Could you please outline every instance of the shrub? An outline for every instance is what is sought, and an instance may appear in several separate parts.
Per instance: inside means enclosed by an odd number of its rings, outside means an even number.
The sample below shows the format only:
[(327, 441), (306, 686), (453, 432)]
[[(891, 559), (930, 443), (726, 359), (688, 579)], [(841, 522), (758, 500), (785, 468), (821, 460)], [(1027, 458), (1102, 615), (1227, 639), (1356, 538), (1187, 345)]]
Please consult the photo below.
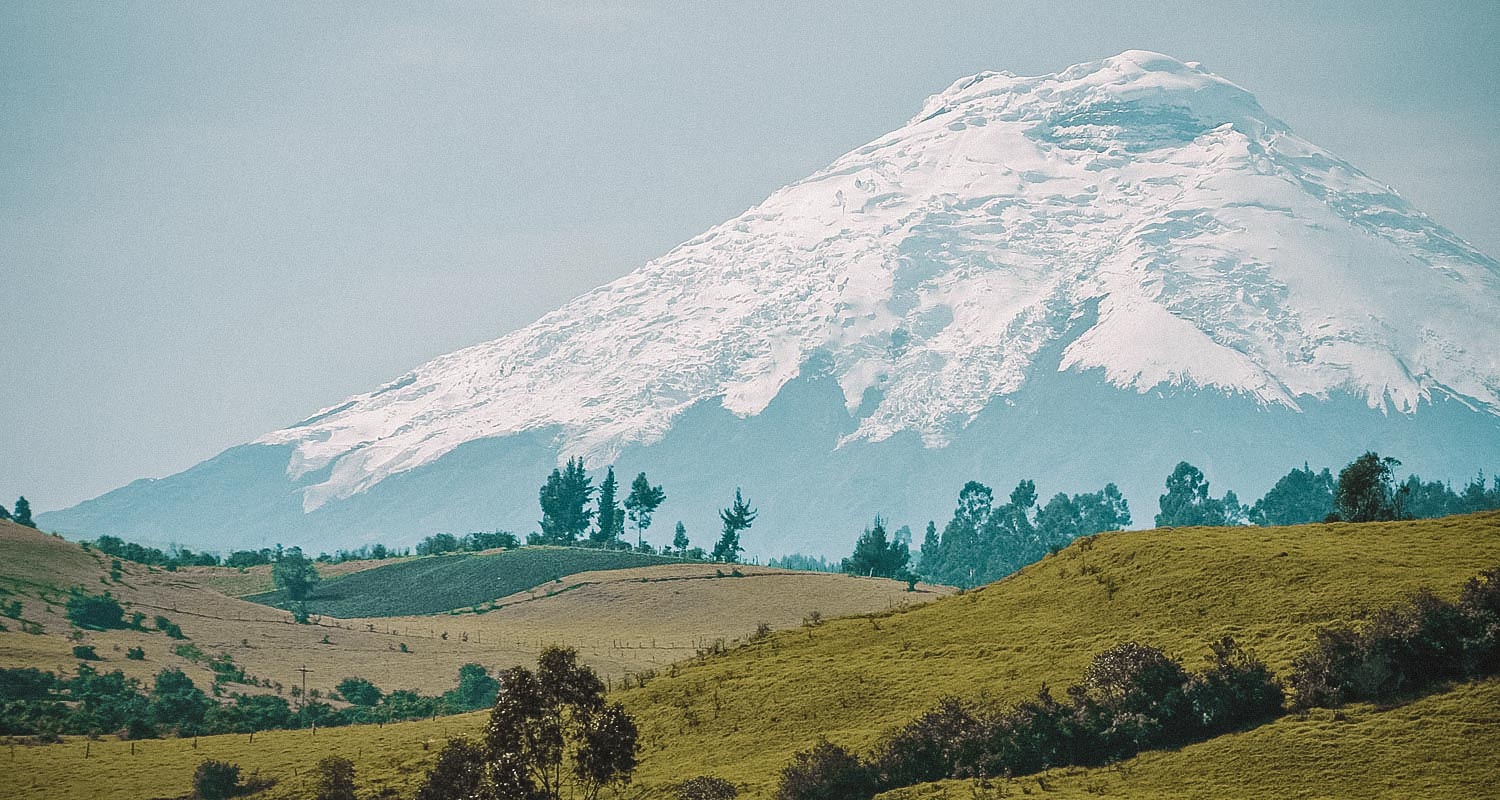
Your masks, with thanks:
[(336, 689), (345, 701), (357, 706), (373, 707), (379, 704), (384, 696), (381, 690), (368, 680), (357, 677), (349, 677), (342, 680), (337, 684)]
[(174, 639), (181, 640), (186, 638), (182, 632), (181, 628), (164, 616), (159, 615), (154, 618), (154, 624), (157, 630), (162, 632), (170, 638)]
[(1295, 660), (1291, 682), (1295, 703), (1300, 707), (1340, 705), (1359, 700), (1384, 701), (1415, 694), (1436, 683), (1488, 675), (1500, 670), (1500, 614), (1495, 610), (1500, 604), (1500, 568), (1483, 572), (1465, 585), (1458, 604), (1447, 602), (1426, 589), (1418, 592), (1402, 605), (1378, 610), (1359, 631), (1341, 625), (1317, 630), (1315, 647)]
[(319, 800), (355, 800), (355, 770), (353, 762), (346, 758), (335, 756), (322, 758), (316, 765), (314, 799)]
[(685, 781), (679, 786), (677, 794), (678, 800), (734, 800), (738, 795), (737, 790), (733, 784), (723, 779), (710, 776), (700, 776)]
[(80, 627), (101, 630), (126, 627), (123, 621), (124, 611), (120, 604), (109, 592), (96, 596), (74, 589), (70, 593), (66, 606), (66, 614), (69, 620)]
[(203, 800), (226, 800), (236, 795), (240, 790), (240, 768), (232, 763), (212, 760), (207, 760), (200, 764), (195, 771), (193, 778), (194, 797)]
[(810, 750), (797, 753), (792, 762), (784, 768), (775, 794), (776, 800), (865, 800), (874, 796), (878, 788), (873, 770), (852, 753), (823, 739)]
[(145, 654), (143, 648), (139, 647), (132, 647), (127, 650), (126, 657), (130, 660), (145, 660)]
[(73, 657), (82, 660), (101, 660), (93, 646), (78, 645), (72, 648)]

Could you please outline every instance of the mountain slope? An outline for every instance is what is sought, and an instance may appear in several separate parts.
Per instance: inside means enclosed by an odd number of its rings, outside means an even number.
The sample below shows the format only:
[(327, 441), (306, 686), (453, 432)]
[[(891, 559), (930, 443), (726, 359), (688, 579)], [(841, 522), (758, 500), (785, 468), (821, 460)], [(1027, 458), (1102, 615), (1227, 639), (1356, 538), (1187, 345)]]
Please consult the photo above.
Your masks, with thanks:
[[(949, 461), (965, 439), (984, 449), (1025, 447), (1005, 430), (985, 430), (981, 418), (1048, 392), (1061, 372), (1105, 390), (1100, 411), (1147, 391), (1213, 398), (1213, 423), (1337, 408), (1318, 428), (1379, 442), (1400, 415), (1425, 417), (1417, 459), (1478, 435), (1489, 453), (1500, 452), (1500, 358), (1489, 344), (1500, 334), (1500, 267), (1355, 168), (1296, 136), (1234, 83), (1160, 54), (1133, 51), (1038, 78), (983, 72), (932, 96), (912, 121), (662, 257), (504, 337), (441, 357), (390, 383), (207, 462), (207, 480), (142, 483), (45, 520), (64, 529), (137, 524), (133, 510), (160, 496), (189, 507), (233, 478), (237, 487), (215, 505), (234, 512), (216, 536), (259, 538), (268, 507), (278, 526), (336, 540), (375, 524), (410, 482), (449, 485), (457, 464), (472, 472), (542, 471), (566, 456), (582, 455), (591, 466), (630, 460), (671, 469), (658, 454), (691, 439), (736, 437), (780, 406), (788, 419), (762, 437), (804, 425), (805, 467), (817, 473), (839, 459), (879, 472), (878, 462)], [(677, 454), (691, 487), (696, 474), (715, 482), (691, 496), (708, 511), (743, 462), (711, 443)], [(1153, 403), (1126, 423), (1149, 429), (1179, 412)], [(938, 514), (931, 499), (897, 497), (896, 516)], [(809, 508), (839, 495), (808, 497), (777, 487), (769, 498)], [(1085, 422), (1035, 407), (1057, 429)], [(1248, 477), (1262, 488), (1277, 477), (1258, 463)], [(1317, 443), (1279, 468), (1329, 452)], [(475, 499), (477, 487), (463, 486), (445, 496)], [(840, 514), (841, 524), (853, 527), (864, 514)], [(1106, 448), (1100, 455), (1120, 462), (1125, 452)], [(1203, 457), (1186, 446), (1175, 457)]]

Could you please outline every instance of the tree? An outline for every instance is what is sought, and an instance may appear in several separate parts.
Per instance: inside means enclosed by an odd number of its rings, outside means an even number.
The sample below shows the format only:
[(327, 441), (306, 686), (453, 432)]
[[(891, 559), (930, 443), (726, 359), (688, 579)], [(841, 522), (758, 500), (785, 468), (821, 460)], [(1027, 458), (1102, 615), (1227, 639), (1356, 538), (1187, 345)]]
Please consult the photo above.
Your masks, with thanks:
[(460, 737), (449, 739), (439, 753), (436, 763), (426, 776), (416, 795), (416, 800), (452, 800), (456, 798), (482, 798), (486, 768), (486, 754), (484, 748), (472, 740)]
[(284, 591), (289, 601), (298, 602), (306, 600), (320, 579), (314, 562), (303, 554), (301, 548), (295, 546), (280, 553), (273, 564), (271, 573), (274, 586)]
[(351, 760), (338, 756), (327, 756), (319, 761), (315, 768), (315, 779), (314, 800), (356, 800), (355, 783), (355, 767)]
[(13, 518), (10, 512), (0, 503), (0, 521), (12, 520)]
[(1278, 480), (1266, 494), (1251, 507), (1249, 514), (1250, 520), (1257, 525), (1292, 525), (1323, 521), (1334, 511), (1333, 494), (1335, 480), (1327, 468), (1316, 474), (1305, 462), (1303, 468), (1293, 470)]
[(846, 574), (890, 578), (903, 578), (906, 574), (910, 555), (908, 546), (904, 543), (888, 541), (884, 521), (877, 515), (871, 527), (867, 528), (857, 541), (852, 556), (843, 560), (842, 569)]
[(1373, 452), (1366, 452), (1340, 471), (1334, 495), (1335, 509), (1341, 519), (1347, 522), (1362, 522), (1399, 519), (1400, 513), (1394, 488), (1394, 469), (1402, 463), (1394, 458), (1380, 456)]
[(604, 480), (598, 488), (598, 500), (595, 514), (596, 526), (594, 532), (590, 534), (590, 540), (598, 544), (607, 545), (619, 541), (623, 532), (623, 513), (616, 499), (618, 486), (612, 467), (610, 467)]
[(734, 500), (730, 507), (721, 510), (719, 514), (723, 525), (721, 537), (713, 549), (712, 560), (730, 563), (738, 562), (739, 553), (744, 549), (740, 544), (740, 533), (750, 528), (758, 514), (742, 497), (741, 490), (737, 486)]
[(100, 630), (117, 629), (126, 627), (123, 618), (124, 611), (119, 602), (107, 591), (102, 595), (96, 596), (90, 595), (75, 588), (71, 590), (66, 605), (66, 614), (69, 620), (80, 627)]
[(481, 664), (470, 663), (460, 666), (458, 684), (455, 689), (443, 695), (444, 702), (454, 711), (459, 712), (489, 707), (494, 704), (500, 684)]
[(605, 687), (594, 670), (578, 663), (576, 651), (551, 646), (540, 653), (536, 672), (517, 666), (502, 672), (499, 692), (481, 743), (475, 745), (457, 739), (445, 748), (418, 794), (418, 800), (458, 797), (493, 797), (499, 800), (559, 800), (564, 797), (595, 800), (603, 789), (627, 784), (636, 767), (639, 748), (637, 726), (621, 705), (605, 703)]
[(1221, 526), (1226, 524), (1225, 502), (1209, 496), (1209, 483), (1203, 473), (1186, 461), (1179, 463), (1166, 481), (1167, 494), (1160, 496), (1160, 511), (1154, 520), (1157, 527), (1211, 526)]
[(338, 682), (335, 689), (344, 700), (356, 706), (373, 707), (379, 705), (383, 697), (382, 691), (369, 680), (358, 677), (348, 677)]
[(666, 498), (666, 494), (660, 485), (655, 486), (651, 485), (645, 472), (640, 472), (632, 482), (631, 491), (624, 504), (628, 517), (637, 529), (638, 547), (643, 541), (644, 531), (650, 527), (653, 514)]
[(189, 677), (178, 668), (162, 669), (156, 676), (153, 689), (149, 698), (149, 716), (155, 724), (163, 726), (176, 726), (180, 735), (196, 735), (201, 727), (212, 702), (203, 691), (197, 688)]
[(29, 503), (25, 497), (21, 495), (15, 503), (12, 515), (13, 520), (18, 524), (34, 528), (36, 528), (36, 524), (32, 519)]
[(540, 490), (539, 497), (543, 517), (539, 524), (541, 528), (541, 542), (551, 544), (573, 544), (587, 531), (594, 512), (587, 504), (595, 491), (583, 465), (582, 459), (574, 457), (568, 460), (563, 470), (554, 469)]
[(675, 531), (672, 545), (680, 555), (685, 555), (690, 543), (685, 526), (680, 520), (675, 525)]

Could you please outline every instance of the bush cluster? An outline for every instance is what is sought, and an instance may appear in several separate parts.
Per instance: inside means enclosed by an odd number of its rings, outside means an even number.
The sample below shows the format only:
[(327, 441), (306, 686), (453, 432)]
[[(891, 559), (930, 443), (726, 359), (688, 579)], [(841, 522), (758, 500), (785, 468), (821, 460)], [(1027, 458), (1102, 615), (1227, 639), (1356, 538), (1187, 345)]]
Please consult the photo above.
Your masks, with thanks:
[(1480, 573), (1466, 583), (1456, 604), (1439, 598), (1429, 590), (1420, 590), (1405, 603), (1376, 611), (1359, 630), (1340, 625), (1317, 631), (1315, 648), (1295, 661), (1291, 684), (1294, 702), (1301, 707), (1319, 706), (1336, 707), (1352, 701), (1386, 701), (1416, 694), (1437, 684), (1500, 673), (1500, 566)]
[(949, 778), (983, 778), (1024, 775), (1059, 766), (1094, 766), (1125, 758), (1145, 749), (1175, 746), (1203, 739), (1281, 714), (1284, 694), (1270, 669), (1227, 637), (1210, 645), (1212, 653), (1205, 671), (1194, 674), (1157, 648), (1131, 642), (1111, 648), (1095, 656), (1081, 683), (1068, 688), (1065, 701), (1058, 701), (1044, 685), (1036, 699), (999, 710), (950, 698), (907, 725), (886, 735), (865, 758), (825, 741), (800, 754), (782, 771), (777, 800), (866, 799), (881, 791)]

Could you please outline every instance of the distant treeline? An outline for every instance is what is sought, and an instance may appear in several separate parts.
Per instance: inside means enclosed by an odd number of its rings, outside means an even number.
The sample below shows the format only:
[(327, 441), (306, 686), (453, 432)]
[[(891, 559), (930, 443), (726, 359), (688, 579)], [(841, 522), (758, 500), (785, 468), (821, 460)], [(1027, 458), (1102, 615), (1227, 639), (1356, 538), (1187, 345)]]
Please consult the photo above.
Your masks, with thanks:
[[(863, 756), (825, 740), (798, 755), (782, 771), (775, 800), (867, 800), (882, 791), (951, 778), (1010, 778), (1068, 766), (1098, 766), (1128, 758), (1144, 750), (1176, 747), (1274, 719), (1287, 711), (1283, 685), (1265, 664), (1227, 637), (1211, 644), (1207, 668), (1194, 674), (1158, 648), (1129, 641), (1095, 655), (1081, 682), (1069, 687), (1060, 701), (1043, 685), (1036, 699), (1008, 707), (950, 698), (903, 727), (887, 733)], [(1467, 581), (1456, 604), (1423, 590), (1403, 604), (1379, 610), (1359, 631), (1341, 625), (1318, 631), (1316, 648), (1295, 660), (1290, 680), (1292, 708), (1331, 707), (1358, 700), (1387, 702), (1420, 695), (1444, 683), (1500, 675), (1500, 570), (1497, 566)]]
[[(1425, 518), (1500, 509), (1500, 477), (1489, 481), (1480, 473), (1459, 490), (1438, 481), (1424, 481), (1415, 473), (1397, 482), (1398, 460), (1369, 452), (1344, 467), (1335, 477), (1327, 467), (1317, 472), (1305, 465), (1286, 474), (1256, 503), (1244, 506), (1232, 490), (1215, 498), (1201, 469), (1182, 461), (1167, 478), (1154, 520), (1156, 527), (1275, 525), (1291, 525), (1315, 522), (1362, 522)], [(996, 504), (993, 489), (974, 480), (962, 487), (954, 513), (939, 533), (936, 523), (928, 522), (915, 572), (928, 581), (967, 587), (993, 582), (1082, 536), (1125, 528), (1132, 522), (1127, 502), (1112, 482), (1097, 492), (1069, 495), (1060, 493), (1040, 505), (1034, 482), (1023, 479), (1010, 494), (1006, 503)], [(906, 567), (900, 542), (887, 543), (880, 520), (859, 539), (854, 556), (842, 563), (844, 572), (902, 578)], [(861, 549), (886, 556), (874, 562), (861, 556)]]

